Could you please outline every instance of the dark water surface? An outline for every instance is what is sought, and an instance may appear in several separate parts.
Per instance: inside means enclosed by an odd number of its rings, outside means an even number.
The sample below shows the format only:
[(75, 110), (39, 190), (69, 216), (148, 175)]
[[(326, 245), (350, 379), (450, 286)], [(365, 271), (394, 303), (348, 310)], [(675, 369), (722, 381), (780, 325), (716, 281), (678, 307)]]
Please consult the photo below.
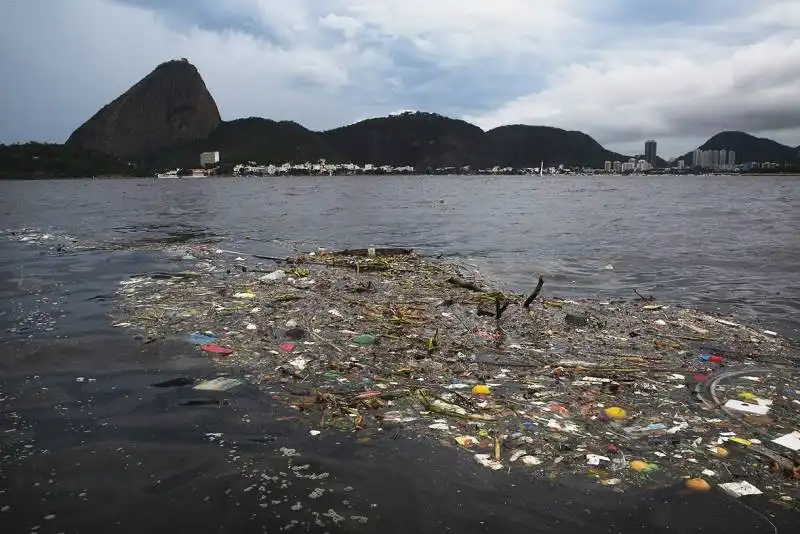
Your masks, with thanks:
[[(213, 376), (209, 363), (184, 344), (145, 344), (110, 326), (106, 313), (119, 281), (133, 274), (164, 268), (164, 257), (142, 250), (97, 250), (50, 254), (45, 247), (0, 240), (0, 511), (0, 532), (134, 532), (277, 532), (280, 527), (327, 532), (775, 532), (797, 527), (797, 514), (757, 498), (745, 501), (757, 512), (716, 492), (690, 496), (675, 488), (628, 490), (623, 494), (599, 487), (590, 479), (543, 481), (517, 471), (497, 475), (476, 465), (471, 458), (430, 442), (427, 437), (401, 434), (365, 443), (328, 433), (315, 439), (288, 422), (275, 420), (271, 398), (245, 386), (211, 400), (221, 404), (191, 405), (206, 400), (188, 388), (152, 388), (150, 384), (179, 376)], [(800, 324), (800, 179), (793, 177), (532, 178), (528, 177), (298, 177), (257, 179), (93, 180), (0, 183), (0, 228), (32, 227), (94, 243), (142, 243), (147, 241), (220, 238), (225, 248), (260, 254), (280, 254), (288, 241), (328, 247), (400, 244), (469, 262), (520, 292), (528, 291), (538, 273), (546, 276), (546, 293), (571, 296), (632, 296), (633, 287), (667, 301), (728, 309), (797, 339)], [(286, 457), (280, 447), (296, 449), (300, 457)], [(321, 498), (309, 497), (317, 487), (326, 490)]]

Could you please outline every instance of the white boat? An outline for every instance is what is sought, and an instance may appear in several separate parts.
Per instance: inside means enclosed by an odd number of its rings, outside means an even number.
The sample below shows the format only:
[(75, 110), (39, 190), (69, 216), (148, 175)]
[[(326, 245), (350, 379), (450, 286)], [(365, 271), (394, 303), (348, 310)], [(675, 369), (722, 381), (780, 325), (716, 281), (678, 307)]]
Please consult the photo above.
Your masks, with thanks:
[(158, 173), (155, 178), (178, 178), (178, 170), (174, 170), (172, 171), (168, 171), (164, 173)]

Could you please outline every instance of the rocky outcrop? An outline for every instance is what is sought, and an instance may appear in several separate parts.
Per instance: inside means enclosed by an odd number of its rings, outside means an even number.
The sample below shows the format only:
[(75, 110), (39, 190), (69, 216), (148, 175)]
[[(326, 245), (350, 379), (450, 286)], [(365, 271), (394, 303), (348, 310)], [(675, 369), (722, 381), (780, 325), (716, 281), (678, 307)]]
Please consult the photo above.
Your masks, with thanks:
[(222, 121), (217, 106), (196, 67), (185, 60), (176, 60), (163, 63), (123, 94), (104, 107), (71, 134), (66, 144), (104, 152), (123, 158), (134, 158), (143, 157), (183, 143), (208, 137)]

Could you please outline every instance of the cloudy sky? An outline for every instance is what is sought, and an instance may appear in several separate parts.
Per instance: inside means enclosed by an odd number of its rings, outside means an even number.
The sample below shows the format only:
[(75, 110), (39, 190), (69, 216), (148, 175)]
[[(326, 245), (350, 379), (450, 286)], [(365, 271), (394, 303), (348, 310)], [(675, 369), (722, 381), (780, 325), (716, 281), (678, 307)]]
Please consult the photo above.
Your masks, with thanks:
[(688, 151), (721, 129), (741, 129), (795, 146), (800, 142), (800, 0), (11, 0), (4, 5), (3, 30), (0, 34), (0, 143), (32, 140), (63, 141), (78, 125), (166, 59), (186, 57), (199, 68), (225, 119), (250, 116), (295, 120), (312, 129), (325, 129), (406, 109), (431, 111), (468, 120), (486, 129), (508, 123), (543, 124), (584, 131), (608, 147), (626, 153), (641, 152), (645, 138), (658, 139), (660, 156), (670, 157)]

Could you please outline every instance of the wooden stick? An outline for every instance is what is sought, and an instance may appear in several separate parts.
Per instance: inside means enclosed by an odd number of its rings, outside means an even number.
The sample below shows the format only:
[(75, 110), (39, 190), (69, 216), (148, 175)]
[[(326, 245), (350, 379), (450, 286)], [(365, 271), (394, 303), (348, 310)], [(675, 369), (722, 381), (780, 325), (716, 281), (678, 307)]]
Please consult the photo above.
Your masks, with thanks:
[(539, 276), (538, 282), (533, 292), (526, 300), (523, 305), (524, 308), (529, 308), (530, 304), (534, 301), (539, 294), (543, 286), (544, 282), (544, 278), (541, 276)]
[(633, 290), (639, 298), (640, 300), (648, 302), (650, 301), (654, 301), (656, 297), (653, 297), (653, 295), (644, 296), (640, 294), (636, 288), (633, 289)]
[[(502, 315), (509, 305), (510, 301), (506, 299), (501, 299), (501, 296), (495, 296), (495, 319), (500, 320)], [(503, 304), (500, 303), (504, 300)]]
[(450, 283), (459, 287), (473, 291), (480, 292), (484, 292), (484, 289), (476, 285), (476, 284), (455, 276), (453, 276), (446, 280)]

